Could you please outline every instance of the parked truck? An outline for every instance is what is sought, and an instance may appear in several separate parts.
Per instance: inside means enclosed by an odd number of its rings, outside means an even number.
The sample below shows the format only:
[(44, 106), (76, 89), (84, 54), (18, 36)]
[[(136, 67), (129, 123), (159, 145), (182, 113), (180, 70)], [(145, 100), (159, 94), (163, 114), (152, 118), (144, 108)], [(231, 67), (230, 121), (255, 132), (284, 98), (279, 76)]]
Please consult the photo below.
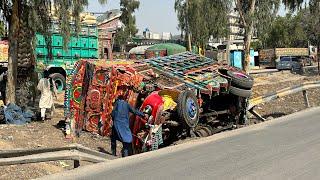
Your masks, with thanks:
[[(28, 71), (38, 71), (38, 73), (42, 73), (44, 69), (49, 70), (50, 76), (55, 82), (59, 91), (65, 90), (66, 81), (66, 77), (70, 72), (74, 65), (74, 63), (83, 58), (88, 59), (98, 59), (98, 30), (93, 16), (86, 14), (82, 15), (82, 21), (79, 34), (75, 34), (75, 26), (71, 24), (71, 37), (66, 49), (63, 48), (63, 38), (58, 25), (59, 21), (52, 21), (51, 40), (51, 52), (50, 54), (44, 36), (39, 33), (36, 33), (36, 47), (32, 54), (31, 34), (21, 37), (21, 39), (27, 39), (28, 42), (21, 41), (21, 48), (18, 49), (18, 68), (22, 67), (27, 68), (34, 66), (36, 66)], [(6, 69), (8, 62), (8, 51), (9, 47), (7, 41), (0, 41), (0, 65)]]
[(259, 65), (262, 67), (270, 68), (274, 68), (276, 67), (278, 62), (280, 62), (281, 57), (289, 57), (293, 58), (294, 57), (298, 59), (308, 60), (308, 62), (312, 62), (315, 58), (317, 53), (317, 49), (313, 46), (309, 46), (308, 48), (281, 48), (267, 49), (263, 49), (259, 51)]
[(75, 62), (82, 58), (89, 59), (98, 59), (98, 37), (97, 26), (94, 24), (82, 24), (80, 32), (78, 35), (73, 32), (69, 42), (65, 51), (63, 45), (63, 38), (60, 33), (60, 29), (58, 29), (57, 23), (53, 23), (53, 28), (51, 37), (52, 41), (51, 45), (52, 47), (52, 52), (50, 56), (44, 36), (40, 34), (36, 33), (37, 43), (35, 52), (36, 56), (37, 70), (41, 72), (43, 69), (43, 67), (49, 71), (51, 77), (55, 82), (59, 91), (65, 89), (65, 85), (66, 77), (70, 72), (73, 67)]

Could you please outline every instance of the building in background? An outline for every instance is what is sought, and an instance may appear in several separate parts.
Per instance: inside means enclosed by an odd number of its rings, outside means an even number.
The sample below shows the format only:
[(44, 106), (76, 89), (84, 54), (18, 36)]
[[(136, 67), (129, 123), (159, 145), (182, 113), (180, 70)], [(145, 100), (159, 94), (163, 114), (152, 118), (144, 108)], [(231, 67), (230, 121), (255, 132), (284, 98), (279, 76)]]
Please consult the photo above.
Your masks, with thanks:
[(228, 16), (228, 23), (229, 33), (229, 37), (224, 40), (231, 40), (229, 41), (238, 40), (243, 40), (244, 36), (243, 37), (244, 29), (241, 27), (240, 22), (240, 18), (239, 13), (233, 10), (233, 11), (230, 12)]
[(121, 11), (117, 9), (112, 10), (106, 12), (106, 13), (98, 17), (97, 18), (98, 26), (98, 30), (99, 50), (99, 58), (106, 59), (112, 59), (112, 55), (113, 43), (115, 34), (119, 28), (120, 29), (123, 25), (121, 21), (120, 22)]
[[(244, 28), (241, 26), (240, 21), (240, 16), (238, 12), (234, 10), (233, 10), (229, 13), (228, 18), (228, 24), (227, 24), (229, 31), (229, 33), (227, 37), (225, 37), (217, 39), (211, 38), (209, 41), (209, 45), (213, 47), (218, 48), (218, 46), (225, 45), (227, 45), (229, 41), (230, 48), (235, 50), (239, 50), (243, 49), (244, 45), (243, 47), (244, 40), (243, 42), (244, 36)], [(252, 40), (255, 41), (257, 36), (257, 33), (255, 28), (254, 31)]]
[(156, 40), (171, 40), (172, 38), (172, 36), (170, 32), (162, 32), (162, 34), (157, 33), (153, 32), (151, 32), (147, 27), (143, 32), (143, 36), (145, 39)]
[(172, 39), (172, 34), (168, 32), (163, 32), (162, 35), (162, 39), (164, 40), (168, 40)]

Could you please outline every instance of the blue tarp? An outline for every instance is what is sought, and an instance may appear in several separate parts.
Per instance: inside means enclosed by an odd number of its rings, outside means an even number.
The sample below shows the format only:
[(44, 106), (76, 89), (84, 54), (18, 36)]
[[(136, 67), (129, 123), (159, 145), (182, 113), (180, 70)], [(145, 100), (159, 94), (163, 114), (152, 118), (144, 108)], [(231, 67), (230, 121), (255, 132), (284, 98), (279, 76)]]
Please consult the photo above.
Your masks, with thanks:
[(34, 116), (33, 112), (29, 111), (24, 111), (18, 106), (14, 104), (10, 103), (4, 108), (5, 122), (7, 124), (13, 124), (22, 125), (31, 122), (32, 117), (34, 117)]

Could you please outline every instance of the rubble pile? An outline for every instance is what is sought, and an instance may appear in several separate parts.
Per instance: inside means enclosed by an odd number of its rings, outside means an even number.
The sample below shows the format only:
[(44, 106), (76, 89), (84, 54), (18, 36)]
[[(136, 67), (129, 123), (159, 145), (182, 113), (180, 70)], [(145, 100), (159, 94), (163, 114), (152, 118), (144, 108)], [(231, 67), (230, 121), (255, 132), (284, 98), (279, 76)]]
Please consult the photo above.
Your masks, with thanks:
[(35, 116), (33, 112), (29, 110), (20, 108), (20, 107), (12, 103), (10, 103), (6, 106), (4, 106), (0, 108), (0, 123), (10, 124), (14, 124), (21, 125), (31, 122), (32, 118), (33, 120)]

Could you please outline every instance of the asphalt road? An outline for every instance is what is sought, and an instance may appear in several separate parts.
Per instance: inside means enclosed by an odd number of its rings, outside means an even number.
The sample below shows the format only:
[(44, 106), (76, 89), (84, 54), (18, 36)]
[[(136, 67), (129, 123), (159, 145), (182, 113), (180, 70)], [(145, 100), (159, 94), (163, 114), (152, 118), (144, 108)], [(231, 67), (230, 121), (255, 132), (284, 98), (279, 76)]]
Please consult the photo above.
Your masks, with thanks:
[(313, 108), (305, 111), (263, 123), (248, 127), (222, 133), (206, 138), (184, 144), (162, 149), (157, 151), (115, 160), (108, 162), (87, 166), (67, 172), (49, 177), (43, 177), (46, 179), (55, 179), (59, 178), (68, 179), (104, 179), (121, 180), (128, 179), (132, 180), (153, 179), (218, 179), (297, 179), (320, 179), (320, 108)]

